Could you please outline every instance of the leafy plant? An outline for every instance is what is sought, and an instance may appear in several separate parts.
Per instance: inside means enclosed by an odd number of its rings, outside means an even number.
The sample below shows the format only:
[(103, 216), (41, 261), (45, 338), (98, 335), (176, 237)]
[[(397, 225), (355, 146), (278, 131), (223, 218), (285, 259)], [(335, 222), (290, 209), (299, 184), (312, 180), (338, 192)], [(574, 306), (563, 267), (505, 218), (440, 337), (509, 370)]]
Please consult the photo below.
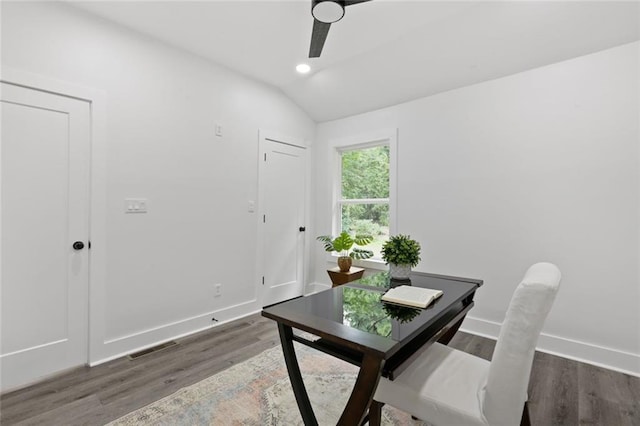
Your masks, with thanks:
[(381, 253), (383, 259), (388, 264), (404, 265), (408, 264), (415, 268), (421, 259), (420, 258), (420, 244), (416, 241), (411, 239), (409, 235), (401, 235), (391, 236), (389, 240), (384, 243)]
[(373, 257), (373, 252), (368, 250), (363, 249), (356, 247), (353, 245), (364, 246), (374, 241), (372, 235), (356, 235), (355, 237), (351, 237), (347, 232), (343, 231), (335, 238), (329, 235), (318, 236), (316, 239), (324, 243), (324, 247), (327, 252), (338, 252), (340, 256), (347, 256), (353, 259), (367, 259)]

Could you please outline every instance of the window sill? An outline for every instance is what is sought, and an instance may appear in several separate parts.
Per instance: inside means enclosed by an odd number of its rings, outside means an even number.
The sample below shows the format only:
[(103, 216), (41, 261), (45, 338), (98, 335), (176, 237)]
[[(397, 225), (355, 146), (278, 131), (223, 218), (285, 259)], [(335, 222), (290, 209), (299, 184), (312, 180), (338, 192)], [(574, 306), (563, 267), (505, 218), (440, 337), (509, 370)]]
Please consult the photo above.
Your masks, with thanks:
[[(388, 265), (382, 260), (376, 259), (372, 259), (358, 260), (354, 259), (352, 262), (352, 266), (360, 267), (368, 269), (381, 270), (388, 270)], [(330, 254), (327, 258), (327, 263), (331, 263), (334, 267), (337, 263), (338, 256), (334, 254)]]
[(387, 270), (388, 266), (385, 262), (381, 260), (371, 259), (364, 260), (354, 260), (353, 263), (354, 266), (363, 267), (363, 268), (379, 270)]

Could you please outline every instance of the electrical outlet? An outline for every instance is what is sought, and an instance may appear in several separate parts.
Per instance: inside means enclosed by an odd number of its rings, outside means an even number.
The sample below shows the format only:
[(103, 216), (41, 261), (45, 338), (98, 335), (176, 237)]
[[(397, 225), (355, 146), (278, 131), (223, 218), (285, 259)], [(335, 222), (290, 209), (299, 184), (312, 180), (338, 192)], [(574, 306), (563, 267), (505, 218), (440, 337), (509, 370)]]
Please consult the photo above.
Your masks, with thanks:
[(219, 283), (214, 285), (214, 297), (220, 297), (222, 293), (221, 292), (221, 283), (220, 285)]
[(148, 200), (140, 198), (136, 199), (131, 198), (129, 199), (125, 199), (125, 210), (124, 208), (125, 213), (147, 213), (147, 204)]

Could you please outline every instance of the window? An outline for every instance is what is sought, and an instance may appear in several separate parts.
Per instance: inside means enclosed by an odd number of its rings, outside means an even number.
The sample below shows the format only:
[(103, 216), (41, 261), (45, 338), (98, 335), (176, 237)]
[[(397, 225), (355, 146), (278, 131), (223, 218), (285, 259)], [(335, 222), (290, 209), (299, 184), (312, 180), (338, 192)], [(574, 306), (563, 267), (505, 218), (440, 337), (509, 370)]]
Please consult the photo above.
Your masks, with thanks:
[(351, 234), (368, 234), (374, 236), (374, 241), (364, 248), (374, 251), (374, 260), (381, 260), (381, 247), (389, 237), (392, 227), (392, 217), (394, 209), (392, 184), (395, 180), (393, 176), (394, 168), (391, 161), (395, 154), (395, 138), (385, 138), (374, 142), (362, 143), (355, 145), (342, 145), (337, 148), (339, 171), (336, 184), (336, 199), (334, 224), (338, 232), (345, 231)]

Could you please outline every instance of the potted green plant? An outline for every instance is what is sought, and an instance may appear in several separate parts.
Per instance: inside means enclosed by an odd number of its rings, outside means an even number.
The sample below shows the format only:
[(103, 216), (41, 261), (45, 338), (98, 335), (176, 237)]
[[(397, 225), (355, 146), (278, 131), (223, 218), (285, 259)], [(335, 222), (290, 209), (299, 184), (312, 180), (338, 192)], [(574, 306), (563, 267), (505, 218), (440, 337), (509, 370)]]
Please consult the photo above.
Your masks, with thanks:
[(389, 266), (389, 270), (391, 279), (401, 280), (405, 280), (409, 279), (411, 268), (417, 266), (420, 260), (420, 245), (417, 241), (413, 240), (407, 235), (400, 235), (391, 236), (389, 240), (384, 243), (381, 253), (383, 259)]
[(327, 252), (338, 252), (339, 256), (337, 262), (341, 272), (348, 272), (352, 264), (352, 259), (367, 259), (373, 257), (373, 252), (368, 250), (363, 249), (353, 246), (365, 246), (373, 241), (372, 235), (358, 235), (351, 237), (347, 232), (343, 231), (335, 238), (329, 235), (318, 236), (316, 239), (324, 243), (324, 247)]

